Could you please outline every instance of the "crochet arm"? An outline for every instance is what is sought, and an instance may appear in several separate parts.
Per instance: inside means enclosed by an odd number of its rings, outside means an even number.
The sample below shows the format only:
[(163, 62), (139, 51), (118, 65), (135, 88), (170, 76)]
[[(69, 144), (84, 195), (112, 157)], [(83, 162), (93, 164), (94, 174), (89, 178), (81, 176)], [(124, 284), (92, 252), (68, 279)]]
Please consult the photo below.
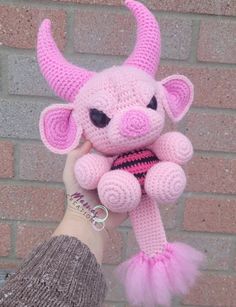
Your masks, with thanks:
[(34, 249), (15, 274), (10, 277), (2, 289), (0, 289), (0, 305), (4, 307), (23, 306), (48, 306), (52, 307), (57, 306), (92, 306), (101, 306), (105, 297), (106, 289), (106, 282), (100, 266), (97, 261), (94, 255), (86, 245), (76, 238), (63, 235), (54, 237), (44, 242)]
[(169, 161), (177, 163), (177, 164), (182, 165), (186, 163), (192, 158), (193, 152), (193, 148), (191, 143), (189, 139), (181, 133), (179, 132), (168, 132), (159, 137), (157, 141), (153, 144), (151, 148), (155, 153), (160, 160), (163, 161)]

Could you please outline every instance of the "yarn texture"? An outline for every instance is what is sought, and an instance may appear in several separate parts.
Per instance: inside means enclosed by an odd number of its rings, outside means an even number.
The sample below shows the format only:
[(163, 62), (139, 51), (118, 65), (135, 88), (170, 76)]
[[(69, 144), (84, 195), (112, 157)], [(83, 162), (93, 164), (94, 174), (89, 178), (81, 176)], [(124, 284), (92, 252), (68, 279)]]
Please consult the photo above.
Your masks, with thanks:
[(121, 66), (114, 66), (99, 72), (93, 72), (73, 65), (63, 58), (51, 35), (51, 22), (44, 20), (39, 29), (37, 51), (39, 65), (43, 75), (57, 95), (68, 102), (68, 104), (55, 104), (46, 108), (41, 114), (39, 126), (42, 141), (49, 150), (58, 154), (66, 154), (78, 145), (82, 136), (93, 144), (96, 153), (89, 153), (77, 160), (74, 170), (76, 178), (81, 187), (90, 190), (97, 189), (100, 200), (111, 211), (120, 213), (128, 212), (140, 250), (138, 254), (121, 264), (115, 272), (124, 285), (129, 303), (138, 306), (152, 307), (158, 305), (171, 306), (172, 295), (185, 295), (199, 274), (199, 268), (204, 258), (202, 254), (193, 248), (180, 242), (168, 243), (158, 206), (176, 202), (182, 194), (186, 185), (186, 177), (182, 166), (192, 158), (193, 148), (189, 139), (180, 132), (169, 132), (162, 134), (166, 115), (174, 122), (180, 121), (188, 111), (193, 101), (193, 85), (189, 79), (181, 75), (172, 75), (160, 81), (154, 79), (159, 66), (161, 47), (161, 39), (159, 25), (152, 13), (142, 4), (134, 0), (126, 0), (125, 4), (136, 20), (137, 30), (136, 44), (131, 54)]

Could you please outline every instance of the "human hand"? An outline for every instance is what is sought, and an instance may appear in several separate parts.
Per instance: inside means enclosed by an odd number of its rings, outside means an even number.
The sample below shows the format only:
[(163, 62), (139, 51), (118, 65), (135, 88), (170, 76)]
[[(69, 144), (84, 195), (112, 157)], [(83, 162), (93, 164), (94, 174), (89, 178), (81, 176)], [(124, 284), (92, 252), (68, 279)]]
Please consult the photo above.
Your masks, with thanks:
[[(82, 146), (80, 146), (70, 152), (67, 156), (65, 167), (63, 173), (63, 181), (65, 185), (67, 196), (68, 194), (68, 206), (67, 210), (73, 211), (76, 215), (75, 206), (73, 206), (73, 198), (69, 197), (75, 193), (79, 193), (84, 196), (84, 200), (88, 203), (90, 207), (94, 208), (94, 206), (101, 204), (96, 190), (89, 191), (84, 189), (80, 187), (75, 177), (74, 171), (74, 167), (77, 160), (84, 155), (90, 152), (92, 145), (89, 141), (85, 141)], [(106, 221), (105, 220), (105, 225), (106, 229), (111, 229), (116, 227), (122, 223), (129, 215), (126, 213), (115, 213), (108, 210), (108, 217)], [(76, 213), (81, 215), (81, 212)], [(103, 215), (104, 217), (104, 212)]]

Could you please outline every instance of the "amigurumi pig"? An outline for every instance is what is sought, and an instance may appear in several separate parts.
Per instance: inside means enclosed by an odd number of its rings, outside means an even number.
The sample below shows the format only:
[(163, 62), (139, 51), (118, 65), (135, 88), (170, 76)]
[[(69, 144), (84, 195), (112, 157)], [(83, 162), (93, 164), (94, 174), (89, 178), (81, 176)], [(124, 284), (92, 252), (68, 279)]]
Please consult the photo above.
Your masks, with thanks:
[(58, 49), (51, 35), (51, 24), (49, 20), (44, 20), (39, 29), (37, 51), (39, 65), (42, 73), (55, 93), (69, 103), (65, 104), (55, 104), (46, 108), (42, 113), (40, 119), (40, 131), (42, 140), (48, 149), (55, 153), (66, 154), (78, 145), (82, 136), (91, 142), (98, 153), (90, 153), (77, 160), (75, 167), (75, 175), (80, 185), (88, 190), (97, 188), (98, 194), (102, 203), (113, 212), (128, 213), (141, 251), (130, 259), (120, 265), (117, 269), (118, 275), (125, 285), (127, 296), (131, 304), (149, 306), (161, 305), (170, 306), (171, 296), (185, 294), (196, 278), (203, 256), (200, 252), (182, 243), (168, 243), (160, 216), (158, 205), (175, 202), (183, 192), (186, 184), (186, 177), (181, 166), (191, 159), (193, 151), (190, 141), (180, 132), (169, 132), (161, 135), (165, 120), (165, 112), (173, 122), (178, 122), (186, 114), (193, 100), (193, 84), (183, 75), (173, 75), (157, 82), (155, 78), (160, 58), (160, 32), (158, 24), (151, 12), (142, 4), (133, 0), (126, 0), (125, 4), (133, 14), (137, 23), (137, 41), (133, 52), (121, 66), (114, 66), (97, 73), (73, 65), (66, 61)]

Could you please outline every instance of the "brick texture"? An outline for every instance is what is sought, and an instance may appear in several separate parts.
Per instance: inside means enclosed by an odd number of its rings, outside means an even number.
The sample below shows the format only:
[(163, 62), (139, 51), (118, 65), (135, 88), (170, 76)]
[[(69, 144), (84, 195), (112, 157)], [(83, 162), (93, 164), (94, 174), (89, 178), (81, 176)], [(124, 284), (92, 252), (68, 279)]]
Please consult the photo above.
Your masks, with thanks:
[[(40, 96), (47, 97), (54, 97), (53, 91), (51, 90), (39, 71), (39, 68), (35, 56), (9, 55), (8, 58), (9, 75), (8, 76), (8, 90), (9, 94), (18, 95)], [(120, 58), (111, 58), (107, 56), (101, 55), (92, 55), (80, 54), (76, 54), (73, 58), (66, 56), (67, 59), (76, 65), (95, 71), (99, 71), (103, 69), (111, 66), (115, 64), (120, 64), (121, 62)], [(36, 54), (36, 51), (33, 52)]]
[(14, 173), (14, 169), (13, 171), (14, 165), (13, 150), (13, 145), (11, 142), (7, 141), (0, 141), (0, 162), (1, 160), (0, 167), (0, 178), (9, 178), (13, 177)]
[[(224, 238), (214, 238), (207, 236), (194, 235), (190, 233), (185, 232), (179, 233), (175, 232), (167, 231), (167, 237), (169, 242), (173, 242), (177, 241), (184, 242), (203, 252), (206, 256), (207, 260), (205, 264), (204, 269), (215, 270), (225, 270), (230, 267), (231, 259), (231, 255), (233, 251), (233, 244), (232, 239)], [(140, 249), (136, 241), (133, 230), (130, 230), (128, 234), (127, 247), (127, 257), (131, 257), (141, 250)]]
[[(106, 68), (123, 63), (134, 47), (136, 35), (135, 21), (132, 15), (123, 5), (124, 0), (54, 0), (12, 1), (2, 0), (0, 6), (0, 186), (0, 281), (5, 271), (15, 270), (25, 256), (38, 244), (47, 239), (63, 216), (65, 208), (65, 198), (62, 176), (66, 155), (57, 155), (50, 152), (41, 142), (38, 125), (40, 113), (49, 105), (62, 102), (60, 98), (56, 97), (41, 74), (36, 59), (36, 36), (40, 22), (45, 18), (51, 18), (53, 25), (53, 34), (59, 47), (68, 61), (90, 70), (99, 72)], [(152, 10), (160, 25), (162, 38), (161, 63), (156, 77), (158, 81), (170, 75), (177, 74), (185, 75), (194, 83), (194, 103), (189, 113), (180, 123), (174, 124), (166, 115), (166, 124), (163, 131), (179, 130), (188, 136), (193, 144), (195, 152), (193, 159), (184, 167), (187, 177), (187, 186), (184, 194), (176, 204), (168, 204), (159, 206), (169, 242), (182, 241), (202, 251), (207, 257), (202, 276), (197, 284), (186, 298), (174, 298), (172, 307), (184, 306), (189, 307), (212, 306), (234, 307), (236, 299), (236, 253), (235, 246), (236, 204), (235, 200), (236, 148), (235, 136), (236, 126), (236, 46), (235, 42), (236, 24), (236, 5), (235, 0), (140, 0)], [(102, 267), (108, 283), (108, 293), (103, 307), (130, 307), (126, 301), (124, 290), (118, 282), (113, 273), (117, 265), (133, 255), (139, 250), (130, 221), (126, 220), (118, 229), (110, 231), (111, 237), (105, 247)]]
[(23, 101), (19, 99), (12, 101), (5, 99), (0, 99), (0, 126), (1, 136), (6, 138), (33, 139), (38, 139), (40, 138), (39, 134), (39, 130), (38, 126), (40, 114), (45, 107), (48, 106), (48, 103), (38, 101), (34, 103), (27, 101)]
[[(53, 96), (53, 92), (50, 89), (45, 80), (39, 71), (39, 68), (35, 57), (30, 57), (14, 55), (9, 55), (8, 58), (9, 75), (8, 76), (8, 90), (9, 94), (19, 95), (40, 96)], [(33, 52), (36, 54), (36, 51)]]
[(64, 191), (60, 189), (44, 187), (33, 187), (29, 186), (17, 185), (0, 185), (0, 204), (1, 218), (4, 219), (21, 220), (44, 221), (59, 221), (62, 217), (64, 209)]
[(233, 307), (235, 303), (236, 297), (236, 280), (235, 276), (220, 275), (212, 274), (204, 274), (197, 284), (188, 296), (184, 301), (185, 304), (188, 304), (202, 306), (210, 306)]
[[(124, 13), (118, 12), (114, 13), (108, 12), (102, 12), (94, 10), (79, 10), (76, 16), (75, 23), (75, 34), (74, 38), (75, 50), (82, 53), (89, 53), (115, 55), (129, 55), (133, 49), (135, 38), (135, 30), (133, 17), (125, 11)], [(160, 18), (160, 26), (163, 30), (163, 39), (162, 58), (179, 59), (187, 59), (190, 53), (191, 39), (191, 21), (179, 19)], [(88, 24), (87, 20), (91, 20)]]
[(176, 74), (176, 73), (185, 75), (191, 80), (194, 85), (195, 90), (194, 95), (194, 106), (200, 107), (221, 108), (226, 108), (235, 109), (236, 107), (235, 101), (236, 89), (236, 69), (208, 68), (204, 68), (196, 66), (187, 66), (165, 65), (161, 65), (160, 69), (157, 74), (157, 79), (160, 80), (165, 77), (172, 74)]
[(63, 48), (65, 44), (65, 37), (66, 15), (63, 10), (53, 10), (39, 9), (28, 7), (11, 6), (5, 5), (1, 5), (0, 8), (1, 13), (0, 16), (0, 22), (1, 26), (0, 31), (0, 40), (3, 45), (11, 47), (20, 48), (24, 48), (28, 49), (35, 48), (36, 44), (36, 34), (40, 23), (43, 19), (47, 18), (51, 19), (54, 25), (53, 27), (56, 40), (60, 48)]
[(103, 265), (103, 272), (105, 276), (108, 288), (108, 290), (106, 298), (107, 300), (118, 301), (123, 301), (125, 300), (125, 296), (124, 291), (121, 285), (118, 283), (114, 273), (115, 266), (109, 266), (105, 265), (104, 267)]
[(1, 233), (0, 240), (0, 256), (8, 256), (10, 251), (11, 245), (11, 226), (8, 224), (6, 224), (0, 223), (0, 235)]
[(117, 264), (121, 262), (124, 251), (125, 245), (124, 236), (125, 235), (120, 232), (115, 230), (110, 230), (109, 233), (109, 238), (106, 242), (105, 251), (103, 261), (104, 264)]
[[(235, 102), (234, 98), (236, 94), (236, 70), (232, 69), (212, 68), (202, 68), (191, 66), (191, 67), (172, 65), (166, 65), (162, 64), (157, 74), (157, 79), (159, 80), (171, 74), (180, 73), (178, 74), (183, 74), (190, 78), (195, 87), (195, 96), (194, 105), (201, 107), (207, 106), (217, 108), (235, 108)], [(39, 72), (38, 66), (34, 57), (10, 55), (8, 58), (9, 73), (8, 84), (8, 90), (10, 94), (18, 95), (53, 96), (53, 94)], [(97, 55), (92, 55), (86, 56), (81, 54), (72, 59), (74, 63), (91, 70), (99, 71), (105, 68), (122, 63), (122, 60), (115, 58), (111, 58), (107, 56)]]
[[(170, 11), (188, 13), (199, 13), (204, 14), (223, 15), (227, 15), (232, 16), (236, 15), (236, 9), (235, 5), (234, 0), (198, 0), (197, 2), (193, 0), (185, 1), (171, 0), (163, 0), (159, 1), (151, 0), (145, 0), (144, 3), (151, 9), (155, 9), (159, 11)], [(63, 2), (67, 3), (94, 4), (117, 5), (123, 5), (122, 0), (50, 0), (52, 1)]]
[(236, 126), (236, 116), (220, 113), (222, 114), (210, 114), (206, 112), (192, 112), (187, 115), (186, 119), (186, 123), (185, 134), (190, 138), (195, 149), (204, 150), (230, 152), (236, 152), (235, 132)]
[(225, 194), (235, 194), (236, 192), (235, 180), (236, 164), (236, 159), (215, 157), (211, 157), (202, 155), (196, 155), (188, 164), (186, 168), (187, 170), (188, 182), (187, 187), (187, 191), (196, 192), (222, 193)]
[(186, 200), (185, 204), (184, 223), (184, 227), (186, 230), (197, 231), (215, 232), (232, 233), (236, 233), (236, 199), (227, 199), (205, 198), (191, 198)]
[(66, 156), (56, 155), (48, 150), (44, 145), (40, 144), (21, 144), (19, 148), (19, 155), (20, 159), (19, 170), (19, 175), (21, 179), (34, 180), (47, 181), (62, 182), (62, 175), (64, 167), (65, 161)]
[(17, 257), (22, 258), (28, 255), (31, 250), (39, 244), (43, 242), (44, 240), (48, 239), (53, 232), (54, 228), (50, 227), (36, 226), (30, 226), (26, 224), (19, 224), (17, 231), (16, 246), (16, 251)]
[(199, 44), (198, 51), (198, 59), (202, 61), (218, 62), (223, 63), (236, 63), (236, 46), (235, 37), (234, 33), (236, 32), (236, 22), (212, 21), (202, 21), (200, 28)]

